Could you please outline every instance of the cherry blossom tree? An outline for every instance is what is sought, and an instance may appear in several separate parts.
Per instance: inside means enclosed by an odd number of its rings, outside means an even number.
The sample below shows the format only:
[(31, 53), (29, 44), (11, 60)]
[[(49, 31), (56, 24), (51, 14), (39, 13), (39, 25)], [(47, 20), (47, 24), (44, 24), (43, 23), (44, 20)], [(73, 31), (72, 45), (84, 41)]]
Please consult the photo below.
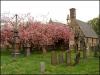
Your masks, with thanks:
[[(63, 39), (64, 41), (64, 43), (68, 43), (68, 40), (71, 39), (73, 38), (71, 38), (73, 34), (70, 29), (69, 26), (61, 24), (46, 23), (46, 24), (40, 22), (34, 21), (30, 20), (32, 21), (23, 22), (25, 23), (20, 23), (18, 27), (19, 36), (21, 43), (22, 44), (26, 44), (32, 42), (30, 43), (34, 45), (34, 47), (41, 47), (44, 53), (46, 52), (46, 47), (49, 45), (53, 45), (56, 43), (54, 42), (58, 42), (59, 39)], [(14, 27), (9, 24), (6, 24), (4, 28), (2, 29), (1, 33), (1, 37), (2, 41), (11, 41), (13, 37), (13, 31), (12, 33), (13, 28)]]

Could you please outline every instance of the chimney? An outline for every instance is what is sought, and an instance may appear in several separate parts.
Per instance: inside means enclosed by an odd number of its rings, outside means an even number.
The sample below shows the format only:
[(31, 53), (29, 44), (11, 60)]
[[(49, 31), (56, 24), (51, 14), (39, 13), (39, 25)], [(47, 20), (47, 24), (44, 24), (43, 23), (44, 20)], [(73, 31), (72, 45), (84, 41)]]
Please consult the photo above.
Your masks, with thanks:
[(71, 20), (76, 19), (76, 9), (75, 8), (71, 8), (70, 11), (70, 18)]

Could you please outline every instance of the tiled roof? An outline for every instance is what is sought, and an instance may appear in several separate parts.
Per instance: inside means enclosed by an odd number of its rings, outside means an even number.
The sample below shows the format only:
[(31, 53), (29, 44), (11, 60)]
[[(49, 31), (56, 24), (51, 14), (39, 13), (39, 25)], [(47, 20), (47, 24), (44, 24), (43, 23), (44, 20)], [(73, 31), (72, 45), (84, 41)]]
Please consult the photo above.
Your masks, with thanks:
[(82, 21), (78, 20), (76, 20), (78, 24), (83, 32), (85, 36), (85, 37), (98, 38), (98, 36), (91, 26), (88, 24)]

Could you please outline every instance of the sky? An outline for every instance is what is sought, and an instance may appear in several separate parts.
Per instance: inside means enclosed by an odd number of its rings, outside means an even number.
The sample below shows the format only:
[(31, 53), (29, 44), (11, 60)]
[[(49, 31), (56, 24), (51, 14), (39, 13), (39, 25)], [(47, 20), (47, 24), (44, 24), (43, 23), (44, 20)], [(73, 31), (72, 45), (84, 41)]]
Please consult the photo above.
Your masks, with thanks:
[(9, 13), (11, 17), (15, 15), (13, 14), (18, 14), (20, 16), (24, 16), (28, 14), (28, 15), (33, 16), (35, 20), (46, 22), (48, 22), (50, 18), (54, 21), (62, 22), (63, 23), (67, 23), (66, 18), (67, 20), (67, 16), (70, 12), (69, 11), (70, 8), (75, 8), (76, 10), (76, 18), (85, 22), (87, 22), (89, 20), (95, 18), (93, 17), (98, 17), (99, 13), (99, 1), (1, 1), (1, 14), (6, 14), (4, 15), (9, 16)]

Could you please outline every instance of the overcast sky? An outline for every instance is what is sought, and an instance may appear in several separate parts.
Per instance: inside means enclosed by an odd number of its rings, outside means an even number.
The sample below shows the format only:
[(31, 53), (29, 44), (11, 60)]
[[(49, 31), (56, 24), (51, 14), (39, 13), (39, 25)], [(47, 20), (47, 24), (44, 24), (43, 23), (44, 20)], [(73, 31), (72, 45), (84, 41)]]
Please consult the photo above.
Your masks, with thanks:
[(51, 20), (58, 21), (64, 23), (66, 23), (66, 19), (68, 14), (69, 14), (69, 9), (72, 8), (76, 8), (76, 15), (77, 19), (81, 20), (86, 22), (87, 21), (93, 18), (98, 16), (99, 14), (99, 1), (1, 1), (1, 13), (9, 13), (13, 15), (16, 14), (16, 13), (21, 15), (29, 13), (36, 19), (40, 21), (47, 21), (51, 18), (53, 19)]

